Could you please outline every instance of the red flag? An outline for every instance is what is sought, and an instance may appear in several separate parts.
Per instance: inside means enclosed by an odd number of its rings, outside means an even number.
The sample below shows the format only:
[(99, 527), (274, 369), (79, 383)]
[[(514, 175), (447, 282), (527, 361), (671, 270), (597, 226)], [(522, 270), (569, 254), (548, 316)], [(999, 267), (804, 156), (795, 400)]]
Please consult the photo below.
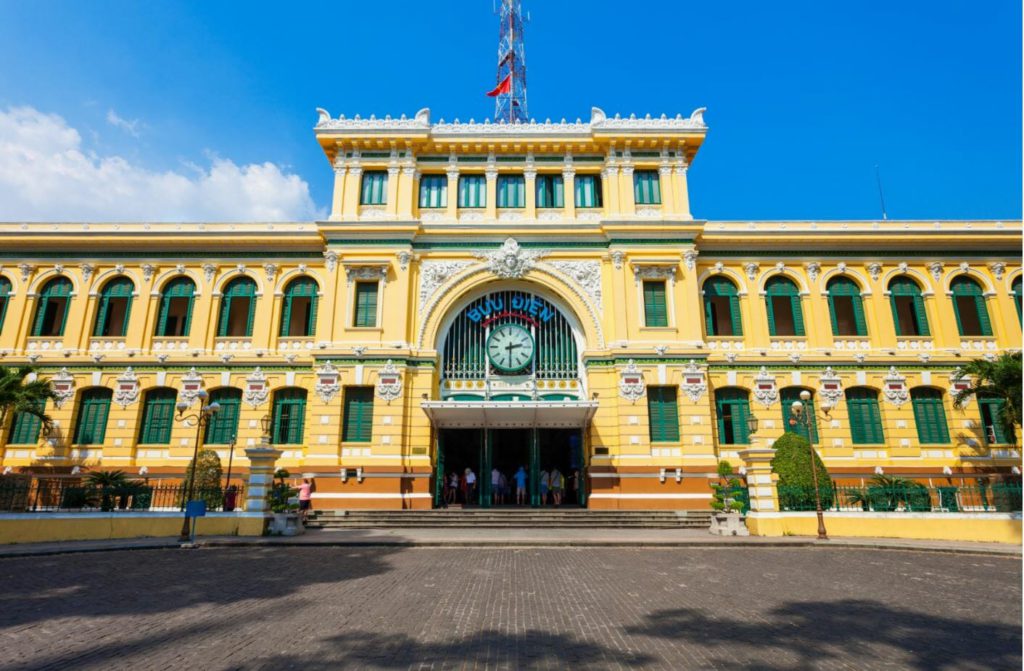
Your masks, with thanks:
[(485, 94), (490, 97), (495, 97), (499, 95), (509, 93), (511, 88), (511, 74), (509, 74), (499, 83), (497, 87)]

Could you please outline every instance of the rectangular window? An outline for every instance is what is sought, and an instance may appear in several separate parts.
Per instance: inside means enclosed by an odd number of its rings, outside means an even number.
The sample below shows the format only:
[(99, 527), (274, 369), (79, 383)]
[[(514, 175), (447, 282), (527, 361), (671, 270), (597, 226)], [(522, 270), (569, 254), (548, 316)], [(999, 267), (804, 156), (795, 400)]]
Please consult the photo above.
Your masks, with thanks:
[(373, 387), (359, 386), (361, 387), (344, 387), (343, 433), (343, 442), (370, 442), (372, 435), (373, 413)]
[(602, 192), (601, 179), (599, 175), (587, 174), (575, 176), (575, 208), (600, 208), (602, 205)]
[(499, 175), (497, 183), (497, 208), (521, 208), (525, 207), (525, 178), (521, 175)]
[(645, 325), (649, 327), (668, 327), (666, 295), (666, 281), (643, 281), (643, 290)]
[(273, 443), (277, 445), (296, 445), (302, 443), (304, 434), (305, 390), (283, 390), (276, 395), (274, 400), (273, 431)]
[(922, 331), (918, 308), (915, 297), (911, 296), (902, 296), (892, 295), (893, 308), (897, 318), (897, 335), (902, 336), (915, 336), (928, 335)]
[(309, 296), (294, 296), (288, 298), (288, 308), (283, 335), (287, 337), (307, 337), (313, 334), (313, 324), (312, 320), (314, 303), (314, 298)]
[(379, 282), (357, 282), (355, 289), (354, 322), (354, 327), (373, 327), (377, 326), (377, 313)]
[(423, 175), (420, 180), (419, 203), (420, 208), (447, 208), (447, 189), (448, 179), (446, 175), (429, 174), (431, 175)]
[(8, 444), (13, 445), (29, 445), (36, 444), (39, 440), (40, 436), (41, 422), (39, 418), (34, 415), (24, 412), (15, 414), (12, 423)]
[(792, 336), (797, 335), (796, 327), (792, 307), (792, 299), (788, 296), (769, 296), (770, 305), (774, 328), (770, 331), (772, 336)]
[(225, 330), (222, 335), (226, 337), (250, 337), (252, 333), (252, 298), (247, 296), (240, 296), (236, 297), (231, 297), (228, 305), (227, 318), (225, 325)]
[(956, 303), (956, 314), (960, 328), (960, 335), (965, 336), (979, 336), (990, 335), (990, 333), (985, 333), (980, 320), (975, 297), (968, 295), (953, 296)]
[(733, 300), (728, 296), (713, 296), (705, 299), (707, 312), (709, 335), (724, 336), (740, 335), (735, 332), (733, 324), (733, 308), (732, 304)]
[(85, 392), (82, 397), (75, 429), (74, 444), (102, 444), (104, 440), (111, 396), (108, 389), (105, 394)]
[(159, 335), (167, 337), (179, 337), (188, 335), (188, 329), (192, 298), (188, 297), (176, 297), (166, 299), (167, 303), (165, 319)]
[(536, 176), (536, 206), (539, 208), (564, 208), (564, 188), (563, 177), (560, 175), (545, 174)]
[(679, 442), (679, 423), (677, 403), (677, 387), (667, 387), (648, 387), (647, 393), (648, 397), (650, 440), (654, 442)]
[(656, 170), (635, 170), (634, 176), (635, 203), (638, 205), (661, 205), (661, 196), (659, 175)]
[(167, 395), (151, 395), (145, 402), (139, 439), (140, 444), (169, 444), (171, 440), (171, 435), (176, 398), (172, 393)]
[(212, 392), (210, 401), (219, 403), (220, 411), (213, 415), (206, 428), (204, 442), (208, 444), (226, 445), (231, 443), (236, 439), (239, 424), (241, 400), (242, 395), (241, 390), (230, 388), (225, 388)]
[(459, 178), (458, 206), (461, 208), (481, 208), (486, 207), (486, 180), (484, 175), (464, 175)]
[(387, 191), (388, 173), (385, 171), (367, 171), (363, 173), (362, 180), (360, 202), (361, 205), (382, 205), (386, 204), (387, 198)]
[(852, 296), (838, 295), (829, 297), (832, 304), (834, 323), (834, 335), (847, 336), (856, 336), (860, 335), (854, 307), (854, 299)]

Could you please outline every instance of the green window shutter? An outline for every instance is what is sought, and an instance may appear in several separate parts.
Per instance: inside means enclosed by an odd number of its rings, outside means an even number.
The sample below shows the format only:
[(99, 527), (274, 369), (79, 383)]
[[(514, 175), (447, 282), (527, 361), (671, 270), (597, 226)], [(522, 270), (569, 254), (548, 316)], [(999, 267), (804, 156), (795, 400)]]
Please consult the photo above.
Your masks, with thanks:
[(461, 208), (479, 208), (486, 207), (486, 181), (484, 175), (464, 175), (459, 178), (459, 197), (458, 206)]
[(302, 444), (304, 435), (304, 420), (306, 404), (306, 390), (302, 389), (293, 388), (280, 390), (275, 393), (273, 405), (272, 440), (273, 444), (288, 445)]
[(662, 281), (643, 281), (643, 290), (645, 317), (645, 326), (650, 327), (668, 327), (666, 295), (666, 283)]
[(499, 175), (497, 186), (497, 208), (521, 208), (525, 206), (525, 178), (521, 175)]
[(209, 403), (217, 402), (220, 406), (220, 411), (213, 416), (211, 421), (207, 424), (204, 441), (208, 444), (230, 444), (233, 438), (237, 438), (240, 415), (242, 391), (236, 388), (219, 388), (210, 392)]
[(539, 208), (560, 208), (564, 207), (564, 185), (562, 175), (538, 175), (536, 179), (536, 206)]
[(575, 180), (575, 207), (580, 208), (594, 208), (601, 207), (601, 186), (600, 177), (596, 175), (576, 175)]
[[(127, 332), (133, 298), (134, 284), (128, 278), (120, 277), (108, 282), (103, 288), (100, 294), (99, 307), (94, 327), (93, 336), (124, 337)], [(120, 332), (116, 333), (105, 333), (106, 325), (112, 306), (112, 299), (125, 299), (125, 313)]]
[(793, 316), (795, 336), (804, 336), (805, 334), (804, 320), (803, 320), (801, 300), (798, 294), (791, 297), (791, 308)]
[(343, 429), (343, 441), (348, 442), (370, 442), (372, 438), (373, 410), (373, 387), (345, 387), (344, 392)]
[[(32, 335), (36, 336), (51, 335), (42, 333), (48, 305), (50, 301), (62, 298), (69, 302), (71, 297), (72, 289), (72, 284), (67, 278), (61, 277), (52, 280), (46, 284), (40, 293), (37, 305), (37, 310)], [(61, 322), (56, 330), (56, 336), (63, 336), (70, 305), (66, 304), (62, 317)]]
[(314, 334), (318, 286), (312, 278), (306, 277), (300, 277), (291, 281), (284, 291), (283, 306), (280, 328), (280, 337), (288, 337), (295, 300), (299, 298), (308, 298), (310, 306), (309, 315), (304, 325), (302, 336), (307, 337)]
[(777, 330), (775, 320), (773, 301), (771, 295), (766, 295), (765, 300), (769, 332), (770, 336), (777, 336)]
[(218, 324), (217, 337), (225, 337), (228, 335), (229, 319), (232, 298), (229, 294), (224, 294), (221, 299), (221, 306)]
[(709, 296), (705, 295), (704, 298), (704, 307), (705, 327), (706, 335), (711, 336), (718, 335), (718, 325), (715, 323), (713, 305)]
[(105, 432), (112, 393), (110, 389), (92, 388), (84, 391), (81, 396), (78, 414), (75, 429), (74, 440), (75, 444), (90, 445), (103, 444), (105, 437)]
[(229, 335), (229, 322), (231, 307), (234, 300), (248, 298), (248, 308), (245, 337), (251, 337), (256, 304), (256, 286), (252, 279), (246, 278), (238, 278), (233, 280), (226, 286), (222, 295), (220, 316), (218, 326), (218, 337), (224, 337)]
[(386, 171), (365, 171), (362, 177), (360, 205), (382, 205), (386, 204), (387, 194), (387, 185), (388, 175)]
[(856, 333), (859, 336), (868, 336), (862, 298), (859, 293), (852, 298), (854, 316)]
[(733, 331), (733, 335), (738, 336), (743, 335), (742, 321), (738, 295), (731, 295), (729, 298), (729, 308)]
[(839, 327), (835, 303), (835, 296), (833, 292), (829, 290), (828, 302), (832, 332), (833, 336), (840, 336)]
[(315, 336), (316, 331), (318, 300), (317, 289), (310, 298), (310, 304), (308, 320), (306, 326), (306, 334), (309, 336)]
[(139, 439), (139, 444), (170, 444), (177, 394), (175, 390), (165, 388), (150, 390), (145, 397)]
[(676, 396), (677, 392), (676, 387), (649, 387), (647, 391), (648, 401), (650, 441), (655, 442), (679, 442), (679, 427), (678, 408)]
[(894, 293), (890, 293), (890, 305), (894, 326), (895, 331), (898, 336), (903, 334), (900, 322), (897, 304), (897, 295)]
[(992, 336), (993, 334), (991, 323), (984, 296), (977, 296), (975, 299), (975, 306), (977, 310), (980, 327), (982, 336)]
[(978, 399), (979, 408), (981, 412), (985, 441), (987, 445), (995, 445), (1008, 444), (1014, 442), (1007, 438), (1006, 432), (1000, 420), (1000, 416), (1005, 403), (1004, 399), (996, 398), (988, 398), (982, 397)]
[(12, 286), (11, 282), (6, 277), (0, 277), (0, 333), (2, 333), (5, 316), (7, 310), (7, 306), (9, 302), (9, 297)]
[(425, 175), (421, 178), (419, 194), (419, 208), (443, 208), (447, 207), (447, 175)]
[(188, 300), (184, 322), (182, 326), (182, 335), (188, 335), (190, 331), (190, 324), (193, 306), (195, 285), (189, 278), (178, 278), (167, 283), (162, 293), (157, 328), (157, 335), (164, 336), (174, 335), (167, 332), (167, 322), (172, 300), (178, 298), (183, 298)]
[(1022, 310), (1024, 310), (1024, 286), (1022, 286), (1022, 279), (1019, 275), (1013, 282), (1012, 287), (1013, 295), (1018, 315), (1019, 324), (1024, 323), (1022, 320)]
[(256, 306), (255, 295), (253, 294), (248, 302), (248, 309), (246, 327), (244, 337), (251, 337), (253, 333), (255, 309)]
[(957, 320), (958, 329), (961, 336), (967, 335), (963, 326), (960, 311), (960, 303), (957, 299), (964, 296), (969, 299), (977, 315), (980, 336), (992, 336), (991, 323), (986, 305), (983, 291), (980, 285), (968, 277), (959, 275), (951, 284), (953, 299), (954, 310)]
[(920, 335), (923, 336), (930, 336), (930, 331), (924, 303), (923, 297), (918, 293), (914, 298), (913, 308), (914, 308), (915, 317), (918, 323)]
[[(40, 437), (41, 425), (41, 420), (34, 415), (23, 412), (19, 412), (14, 415), (8, 439), (8, 445), (30, 445), (38, 443)], [(35, 406), (40, 410), (45, 410), (45, 403)]]
[(897, 297), (910, 297), (912, 301), (912, 308), (918, 327), (918, 335), (927, 337), (930, 333), (924, 302), (919, 286), (912, 279), (905, 277), (896, 277), (889, 284), (891, 310), (897, 335), (913, 335), (908, 325), (901, 325), (897, 308)]
[(846, 396), (852, 440), (853, 444), (884, 444), (884, 439), (877, 394), (874, 390), (863, 388), (851, 388), (846, 391)]
[(372, 327), (376, 326), (379, 284), (375, 282), (356, 282), (355, 295), (354, 326), (359, 327)]
[(919, 388), (911, 391), (912, 401), (919, 441), (922, 444), (945, 444), (949, 442), (948, 426), (946, 421), (941, 392), (928, 388)]
[(658, 172), (653, 170), (638, 170), (634, 172), (634, 193), (636, 205), (656, 205), (661, 204), (660, 182)]
[(750, 440), (748, 424), (747, 423), (751, 413), (748, 396), (745, 390), (730, 388), (726, 388), (715, 391), (715, 399), (716, 421), (718, 432), (718, 439), (721, 444), (731, 445), (738, 444), (749, 444)]
[(706, 322), (709, 328), (708, 335), (721, 335), (721, 329), (716, 327), (713, 333), (709, 330), (713, 318), (707, 317), (713, 310), (710, 299), (714, 297), (727, 297), (729, 314), (732, 327), (732, 334), (737, 336), (742, 335), (742, 323), (739, 304), (739, 299), (736, 287), (729, 279), (721, 276), (714, 276), (705, 281), (703, 288), (705, 300), (705, 308)]

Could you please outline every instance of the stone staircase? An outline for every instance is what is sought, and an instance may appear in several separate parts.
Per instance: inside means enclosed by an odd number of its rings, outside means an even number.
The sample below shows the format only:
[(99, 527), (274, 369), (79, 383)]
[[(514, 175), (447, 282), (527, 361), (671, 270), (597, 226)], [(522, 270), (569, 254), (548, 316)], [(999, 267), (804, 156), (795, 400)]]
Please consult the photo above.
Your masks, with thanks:
[(434, 510), (321, 510), (312, 512), (307, 521), (307, 529), (369, 528), (643, 528), (706, 529), (710, 526), (711, 510), (594, 510), (575, 508), (490, 508), (451, 508)]

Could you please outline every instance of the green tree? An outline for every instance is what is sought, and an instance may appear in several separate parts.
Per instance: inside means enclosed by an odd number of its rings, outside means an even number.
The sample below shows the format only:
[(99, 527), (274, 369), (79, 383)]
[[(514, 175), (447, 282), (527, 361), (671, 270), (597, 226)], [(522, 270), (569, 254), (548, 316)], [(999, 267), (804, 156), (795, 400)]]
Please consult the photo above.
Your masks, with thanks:
[(0, 367), (0, 427), (4, 426), (9, 416), (25, 413), (39, 418), (45, 431), (52, 427), (52, 419), (44, 412), (47, 401), (57, 399), (48, 378), (37, 377), (32, 381), (25, 381), (32, 375), (37, 373), (36, 368), (29, 366), (19, 367)]
[(794, 432), (786, 432), (772, 445), (776, 452), (771, 463), (773, 472), (779, 475), (778, 485), (780, 505), (783, 509), (798, 510), (813, 510), (815, 505), (814, 482), (811, 463), (812, 453), (816, 464), (821, 505), (825, 509), (831, 507), (834, 497), (834, 489), (827, 470), (816, 451), (812, 450), (808, 440)]
[(128, 495), (137, 483), (129, 478), (125, 472), (120, 470), (111, 470), (109, 471), (91, 471), (86, 478), (87, 485), (97, 491), (100, 497), (100, 509), (105, 512), (113, 510), (116, 497)]
[(969, 385), (954, 394), (954, 403), (957, 408), (964, 408), (973, 396), (996, 398), (1003, 400), (997, 419), (1000, 423), (1006, 436), (1011, 438), (1015, 443), (1015, 425), (1021, 425), (1022, 409), (1022, 353), (1018, 351), (1004, 353), (994, 360), (978, 359), (973, 360), (959, 370), (954, 382), (969, 378)]
[[(222, 468), (220, 458), (215, 451), (207, 449), (200, 449), (195, 471), (195, 487), (193, 491), (193, 499), (206, 501), (208, 509), (215, 509), (221, 506), (222, 500), (221, 484), (222, 478)], [(190, 460), (185, 476), (183, 496), (187, 496), (192, 475), (192, 464)]]

